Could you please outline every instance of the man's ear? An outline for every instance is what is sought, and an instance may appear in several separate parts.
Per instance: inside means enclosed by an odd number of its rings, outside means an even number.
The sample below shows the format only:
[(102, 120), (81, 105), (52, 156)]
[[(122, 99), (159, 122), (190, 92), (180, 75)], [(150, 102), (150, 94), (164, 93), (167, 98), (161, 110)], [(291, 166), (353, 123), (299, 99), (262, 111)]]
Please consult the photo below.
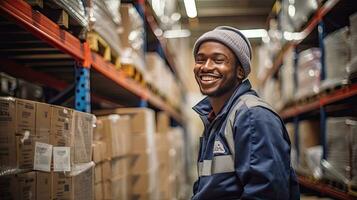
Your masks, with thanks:
[(242, 67), (238, 65), (237, 68), (238, 66), (237, 73), (237, 77), (239, 80), (243, 80), (244, 76), (244, 71)]

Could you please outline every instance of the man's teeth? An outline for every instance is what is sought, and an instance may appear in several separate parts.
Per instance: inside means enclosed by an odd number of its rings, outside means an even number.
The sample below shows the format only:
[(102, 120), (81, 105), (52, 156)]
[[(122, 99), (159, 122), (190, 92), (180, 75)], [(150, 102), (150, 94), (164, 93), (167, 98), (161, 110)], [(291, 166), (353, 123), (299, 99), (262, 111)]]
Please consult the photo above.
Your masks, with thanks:
[(201, 76), (201, 80), (206, 81), (212, 81), (217, 79), (217, 77), (211, 76)]

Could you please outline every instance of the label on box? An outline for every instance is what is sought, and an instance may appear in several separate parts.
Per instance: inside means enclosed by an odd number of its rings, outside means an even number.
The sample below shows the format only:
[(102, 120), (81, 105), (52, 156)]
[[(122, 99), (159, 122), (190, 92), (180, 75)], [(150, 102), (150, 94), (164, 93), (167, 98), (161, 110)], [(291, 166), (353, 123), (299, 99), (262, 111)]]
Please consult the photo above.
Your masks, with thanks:
[(71, 170), (70, 161), (70, 147), (53, 147), (54, 165), (54, 171), (69, 171)]
[(35, 145), (34, 165), (34, 170), (37, 170), (50, 172), (51, 163), (52, 153), (52, 145), (44, 143), (38, 142), (36, 142)]

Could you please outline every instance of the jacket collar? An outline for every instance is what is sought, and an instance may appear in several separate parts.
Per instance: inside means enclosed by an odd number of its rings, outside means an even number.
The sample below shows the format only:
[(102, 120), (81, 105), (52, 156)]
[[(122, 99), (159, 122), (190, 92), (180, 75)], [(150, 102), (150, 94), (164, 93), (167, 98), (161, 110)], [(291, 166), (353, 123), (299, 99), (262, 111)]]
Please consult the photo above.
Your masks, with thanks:
[[(218, 114), (216, 114), (217, 118), (219, 118), (223, 116), (228, 114), (228, 112), (233, 105), (236, 100), (243, 94), (249, 92), (256, 94), (252, 89), (251, 91), (251, 85), (249, 81), (250, 80), (244, 80), (236, 89), (232, 95), (229, 99), (224, 105)], [(212, 106), (211, 105), (208, 97), (206, 97), (193, 107), (193, 108), (200, 116), (205, 118), (206, 119), (207, 119), (209, 114), (212, 110)]]

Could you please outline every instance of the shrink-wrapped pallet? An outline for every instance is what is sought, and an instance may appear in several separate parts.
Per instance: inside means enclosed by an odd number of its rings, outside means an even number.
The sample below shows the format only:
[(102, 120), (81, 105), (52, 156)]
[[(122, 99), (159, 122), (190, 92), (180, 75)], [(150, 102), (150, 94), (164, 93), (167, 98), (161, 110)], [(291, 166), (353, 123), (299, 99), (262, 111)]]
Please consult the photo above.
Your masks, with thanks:
[(295, 54), (293, 49), (291, 48), (286, 52), (286, 56), (284, 56), (283, 60), (283, 64), (281, 68), (279, 73), (281, 81), (281, 96), (284, 104), (291, 102), (293, 100), (295, 92), (294, 70), (294, 56)]
[(310, 96), (319, 92), (320, 84), (321, 62), (320, 60), (321, 56), (321, 52), (319, 48), (312, 48), (304, 51), (299, 54), (299, 56), (297, 66), (297, 87), (296, 98), (302, 98), (308, 96)]
[[(121, 44), (119, 36), (120, 26), (120, 24), (113, 18), (113, 14), (110, 12), (113, 10), (117, 10), (119, 13), (119, 5), (117, 5), (117, 8), (109, 7), (105, 0), (93, 0), (93, 16), (94, 16), (93, 20), (94, 20), (93, 24), (91, 28), (93, 30), (103, 38), (108, 44), (111, 48), (111, 51), (118, 56), (122, 55), (121, 54)], [(112, 3), (111, 6), (115, 6)]]
[(308, 151), (310, 148), (318, 146), (320, 143), (320, 126), (319, 121), (315, 120), (306, 120), (299, 122), (299, 131), (298, 135), (299, 141), (299, 149), (298, 166), (297, 171), (302, 174), (307, 175), (313, 175), (314, 171), (313, 170), (309, 168), (308, 159)]
[(357, 71), (357, 13), (354, 13), (354, 14), (350, 16), (350, 44), (351, 60), (347, 68), (347, 72), (350, 74), (356, 73)]
[(327, 159), (326, 157), (327, 164), (325, 168), (324, 175), (325, 178), (336, 181), (346, 182), (346, 180), (357, 179), (354, 175), (355, 169), (353, 160), (356, 155), (356, 140), (357, 128), (356, 130), (357, 123), (354, 119), (347, 117), (339, 117), (337, 118), (331, 118), (327, 119), (326, 135), (327, 141)]
[(347, 68), (350, 58), (350, 51), (348, 37), (348, 28), (344, 27), (335, 31), (335, 32), (331, 33), (325, 37), (323, 41), (325, 48), (325, 64), (326, 70), (325, 68), (326, 78), (322, 83), (323, 88), (328, 87), (332, 87), (343, 82), (343, 80), (347, 78), (348, 74), (347, 72)]
[(86, 1), (82, 0), (50, 0), (50, 3), (55, 5), (61, 8), (67, 12), (75, 22), (73, 23), (76, 23), (86, 29), (88, 28), (88, 15), (86, 11), (85, 4), (86, 6)]

